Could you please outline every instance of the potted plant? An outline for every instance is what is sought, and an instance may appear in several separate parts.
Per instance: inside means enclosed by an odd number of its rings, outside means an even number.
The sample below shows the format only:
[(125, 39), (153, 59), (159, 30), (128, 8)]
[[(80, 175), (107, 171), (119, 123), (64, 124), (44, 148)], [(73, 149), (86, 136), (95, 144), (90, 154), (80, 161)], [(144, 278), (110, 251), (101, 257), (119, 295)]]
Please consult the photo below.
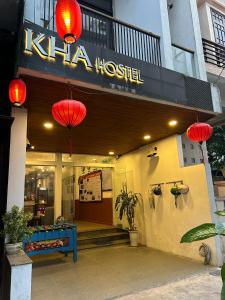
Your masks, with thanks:
[(177, 185), (176, 185), (172, 187), (170, 191), (173, 196), (174, 196), (175, 200), (175, 205), (177, 208), (177, 199), (181, 194), (181, 193)]
[(14, 254), (18, 254), (22, 246), (22, 241), (23, 241), (29, 238), (32, 234), (32, 230), (31, 228), (27, 226), (28, 221), (32, 219), (32, 214), (28, 213), (29, 214), (25, 213), (23, 209), (20, 210), (18, 206), (13, 206), (10, 212), (6, 212), (2, 219), (4, 224), (4, 229), (1, 233), (1, 235), (6, 237), (6, 242), (5, 247), (7, 254), (11, 255)]
[(135, 208), (142, 194), (130, 192), (127, 191), (127, 187), (125, 184), (122, 189), (120, 194), (118, 195), (116, 200), (115, 207), (116, 211), (119, 211), (119, 218), (121, 221), (124, 215), (128, 218), (127, 219), (129, 225), (128, 232), (129, 230), (130, 240), (130, 244), (133, 248), (134, 247), (138, 246), (138, 232), (134, 222), (135, 216)]

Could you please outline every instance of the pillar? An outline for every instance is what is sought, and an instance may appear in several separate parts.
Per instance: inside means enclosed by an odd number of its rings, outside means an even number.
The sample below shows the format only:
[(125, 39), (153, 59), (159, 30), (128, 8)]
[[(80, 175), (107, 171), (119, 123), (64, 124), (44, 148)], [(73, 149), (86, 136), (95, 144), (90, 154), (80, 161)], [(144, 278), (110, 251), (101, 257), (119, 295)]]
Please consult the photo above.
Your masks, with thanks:
[(25, 174), (26, 152), (27, 125), (27, 113), (26, 109), (18, 108), (13, 108), (12, 117), (14, 117), (14, 122), (11, 129), (10, 152), (9, 170), (8, 181), (8, 187), (7, 208), (8, 212), (14, 204), (22, 209), (24, 206), (24, 196)]
[(54, 214), (55, 220), (57, 217), (62, 215), (62, 154), (60, 153), (56, 153), (56, 158), (55, 177), (55, 195), (54, 210)]

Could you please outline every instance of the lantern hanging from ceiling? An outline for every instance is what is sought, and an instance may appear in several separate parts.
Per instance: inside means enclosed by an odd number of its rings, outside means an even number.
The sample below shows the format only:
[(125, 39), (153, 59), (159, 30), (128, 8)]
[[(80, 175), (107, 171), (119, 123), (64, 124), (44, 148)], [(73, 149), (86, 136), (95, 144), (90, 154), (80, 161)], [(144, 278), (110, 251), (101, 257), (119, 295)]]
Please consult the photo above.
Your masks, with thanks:
[(52, 114), (54, 119), (61, 125), (70, 129), (80, 124), (84, 119), (86, 115), (86, 108), (84, 104), (79, 101), (78, 101), (71, 99), (66, 99), (60, 101), (56, 103), (52, 106)]
[(60, 38), (64, 40), (64, 42), (68, 44), (72, 44), (76, 42), (80, 37), (82, 32), (82, 16), (80, 6), (76, 0), (58, 0), (56, 6), (56, 24), (57, 32)]
[(186, 134), (190, 141), (191, 140), (193, 142), (203, 143), (203, 142), (208, 140), (212, 135), (213, 131), (213, 129), (209, 124), (205, 123), (202, 123), (199, 122), (192, 124), (187, 130)]
[(11, 103), (15, 106), (22, 106), (26, 99), (26, 86), (25, 82), (21, 79), (12, 79), (9, 85), (9, 98)]

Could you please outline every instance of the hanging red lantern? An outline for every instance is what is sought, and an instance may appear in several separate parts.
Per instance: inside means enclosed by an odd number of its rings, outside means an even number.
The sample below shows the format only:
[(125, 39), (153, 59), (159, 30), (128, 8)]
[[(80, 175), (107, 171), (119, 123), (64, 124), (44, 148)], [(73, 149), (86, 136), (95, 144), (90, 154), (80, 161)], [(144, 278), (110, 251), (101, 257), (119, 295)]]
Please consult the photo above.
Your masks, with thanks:
[(86, 108), (84, 104), (79, 101), (74, 100), (70, 99), (66, 99), (60, 101), (56, 103), (52, 106), (52, 114), (55, 120), (61, 125), (70, 129), (78, 125), (82, 122), (86, 115)]
[[(86, 108), (84, 104), (79, 101), (74, 100), (70, 99), (67, 99), (59, 101), (52, 106), (52, 114), (54, 119), (61, 125), (68, 128), (69, 129), (78, 125), (83, 121), (86, 115)], [(70, 139), (69, 137), (70, 147), (70, 157), (72, 154), (72, 136), (70, 132)]]
[(199, 123), (199, 122), (191, 125), (187, 130), (186, 134), (190, 141), (196, 142), (203, 143), (203, 142), (208, 140), (212, 135), (213, 131), (213, 129), (209, 124), (205, 123)]
[(20, 106), (22, 106), (26, 99), (26, 86), (25, 82), (21, 79), (12, 79), (9, 85), (9, 98), (12, 104), (19, 107)]
[(79, 4), (76, 0), (58, 0), (56, 6), (56, 24), (57, 32), (61, 39), (63, 39), (65, 43), (70, 44), (74, 43), (75, 42), (80, 38), (82, 30), (82, 16)]

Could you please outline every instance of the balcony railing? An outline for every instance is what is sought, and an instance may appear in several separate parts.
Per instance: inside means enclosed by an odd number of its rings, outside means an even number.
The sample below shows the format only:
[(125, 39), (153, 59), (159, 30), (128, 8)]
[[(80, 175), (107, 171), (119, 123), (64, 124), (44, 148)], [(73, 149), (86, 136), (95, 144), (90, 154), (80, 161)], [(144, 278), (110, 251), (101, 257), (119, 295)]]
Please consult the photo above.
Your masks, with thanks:
[(194, 58), (194, 51), (190, 50), (174, 44), (172, 44), (173, 61), (174, 65), (174, 70), (188, 76), (192, 77), (196, 77), (195, 63)]
[[(83, 24), (83, 30), (81, 38), (85, 41), (89, 42), (98, 46), (110, 49), (120, 54), (123, 54), (127, 56), (160, 66), (161, 66), (160, 38), (152, 33), (150, 33), (139, 28), (135, 27), (109, 16), (87, 7), (81, 5)], [(55, 18), (55, 0), (31, 0), (26, 1), (25, 12), (25, 18), (26, 20), (39, 25), (49, 30), (56, 31)]]
[(219, 67), (224, 67), (225, 65), (225, 47), (221, 45), (205, 39), (203, 39), (203, 46), (205, 61), (208, 63), (215, 65)]

